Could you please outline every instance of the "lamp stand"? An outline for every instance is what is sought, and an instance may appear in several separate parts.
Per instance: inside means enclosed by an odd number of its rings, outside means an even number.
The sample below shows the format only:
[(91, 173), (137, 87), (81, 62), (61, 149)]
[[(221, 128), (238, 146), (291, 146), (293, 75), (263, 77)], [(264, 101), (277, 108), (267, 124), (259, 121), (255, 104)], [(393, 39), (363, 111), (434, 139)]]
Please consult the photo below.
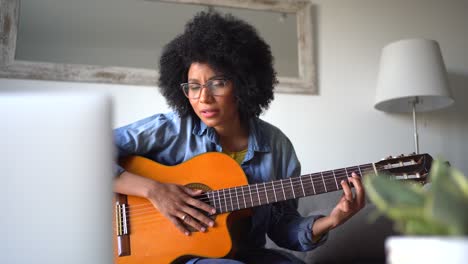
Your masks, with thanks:
[(418, 134), (416, 116), (416, 104), (420, 103), (419, 97), (415, 97), (415, 98), (412, 102), (413, 121), (414, 133), (415, 151), (416, 154), (419, 154), (419, 147)]

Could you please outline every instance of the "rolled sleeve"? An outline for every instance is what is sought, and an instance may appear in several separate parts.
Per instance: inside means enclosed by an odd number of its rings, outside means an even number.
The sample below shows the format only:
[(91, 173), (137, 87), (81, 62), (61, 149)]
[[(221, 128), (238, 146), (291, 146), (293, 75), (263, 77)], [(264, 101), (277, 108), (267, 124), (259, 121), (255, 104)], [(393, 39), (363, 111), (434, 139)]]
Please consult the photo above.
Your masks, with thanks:
[(328, 233), (324, 234), (316, 241), (314, 241), (313, 236), (312, 227), (315, 221), (324, 215), (313, 215), (306, 217), (300, 216), (294, 206), (298, 202), (294, 201), (283, 202), (275, 206), (272, 213), (272, 219), (268, 233), (269, 237), (279, 246), (292, 250), (299, 251), (309, 251), (325, 243), (328, 237)]
[(318, 240), (313, 238), (313, 233), (312, 228), (316, 220), (322, 217), (324, 217), (324, 215), (310, 215), (312, 216), (305, 217), (302, 221), (299, 226), (298, 237), (301, 248), (301, 251), (307, 251), (312, 250), (321, 245), (325, 243), (328, 237), (328, 232), (324, 234), (321, 235)]
[(118, 164), (114, 164), (114, 175), (115, 177), (119, 177), (124, 171), (125, 173), (125, 169), (123, 168), (119, 165)]

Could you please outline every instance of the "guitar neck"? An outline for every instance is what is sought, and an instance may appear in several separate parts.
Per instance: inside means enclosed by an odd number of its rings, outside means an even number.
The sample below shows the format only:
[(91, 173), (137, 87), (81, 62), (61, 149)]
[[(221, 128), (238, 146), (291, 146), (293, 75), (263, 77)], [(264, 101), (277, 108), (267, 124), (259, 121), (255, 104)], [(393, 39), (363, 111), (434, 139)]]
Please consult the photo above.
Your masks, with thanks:
[(352, 172), (355, 172), (362, 176), (375, 170), (372, 163), (361, 165), (326, 171), (304, 175), (297, 177), (292, 177), (285, 179), (241, 186), (211, 191), (204, 193), (203, 196), (204, 201), (208, 199), (210, 204), (216, 209), (217, 213), (224, 213), (282, 201), (336, 191), (342, 189), (340, 182), (347, 179), (347, 177), (351, 177)]

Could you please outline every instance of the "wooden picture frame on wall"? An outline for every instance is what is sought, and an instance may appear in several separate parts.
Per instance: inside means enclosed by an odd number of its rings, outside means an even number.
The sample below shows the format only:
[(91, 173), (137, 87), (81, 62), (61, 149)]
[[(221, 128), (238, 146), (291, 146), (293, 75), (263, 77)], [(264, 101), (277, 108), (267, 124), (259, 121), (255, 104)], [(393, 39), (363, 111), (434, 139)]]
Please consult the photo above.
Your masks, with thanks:
[[(157, 70), (153, 69), (142, 68), (65, 63), (58, 63), (15, 59), (19, 19), (20, 0), (0, 0), (0, 78), (28, 79), (79, 82), (102, 83), (155, 86), (157, 82), (158, 75)], [(283, 14), (294, 14), (296, 18), (297, 36), (297, 77), (278, 76), (279, 84), (274, 91), (278, 93), (313, 94), (318, 94), (314, 51), (312, 5), (309, 0), (273, 0), (267, 1), (255, 0), (146, 0), (149, 1), (208, 6), (236, 8), (277, 12)]]

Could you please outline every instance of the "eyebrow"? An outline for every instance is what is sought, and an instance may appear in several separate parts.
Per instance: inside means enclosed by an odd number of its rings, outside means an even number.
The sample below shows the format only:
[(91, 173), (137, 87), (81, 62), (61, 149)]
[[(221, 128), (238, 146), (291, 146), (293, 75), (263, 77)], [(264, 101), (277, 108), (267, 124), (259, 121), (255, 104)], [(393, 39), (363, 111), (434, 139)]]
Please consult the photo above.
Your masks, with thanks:
[[(225, 78), (224, 75), (216, 75), (212, 77), (207, 80), (208, 81), (212, 80), (221, 79)], [(197, 82), (198, 84), (199, 80), (197, 79), (188, 79), (188, 82)]]

